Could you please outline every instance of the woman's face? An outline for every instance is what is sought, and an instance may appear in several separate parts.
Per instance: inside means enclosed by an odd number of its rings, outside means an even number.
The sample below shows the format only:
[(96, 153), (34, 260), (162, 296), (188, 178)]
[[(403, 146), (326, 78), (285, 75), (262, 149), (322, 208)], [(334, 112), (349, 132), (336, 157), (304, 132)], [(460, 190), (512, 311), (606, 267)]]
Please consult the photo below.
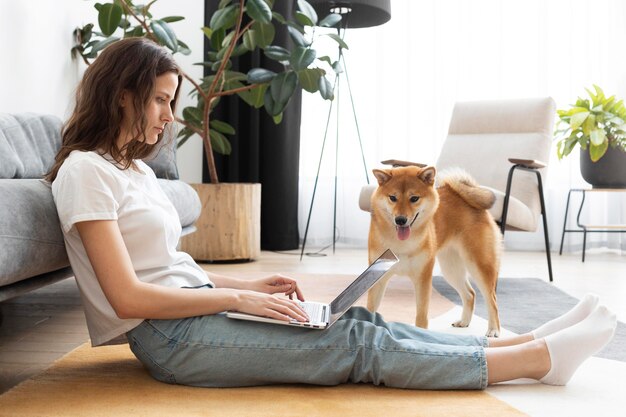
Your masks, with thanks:
[[(171, 107), (178, 85), (178, 75), (172, 72), (168, 72), (161, 75), (156, 78), (154, 93), (146, 106), (145, 111), (146, 125), (144, 135), (148, 144), (154, 144), (158, 141), (158, 136), (162, 133), (167, 123), (173, 122), (174, 118)], [(135, 114), (132, 102), (132, 93), (125, 92), (120, 103), (123, 109), (123, 118), (121, 131), (118, 145), (122, 145), (130, 140), (134, 137), (138, 137), (141, 141), (144, 136), (138, 133), (130, 131), (135, 120)]]

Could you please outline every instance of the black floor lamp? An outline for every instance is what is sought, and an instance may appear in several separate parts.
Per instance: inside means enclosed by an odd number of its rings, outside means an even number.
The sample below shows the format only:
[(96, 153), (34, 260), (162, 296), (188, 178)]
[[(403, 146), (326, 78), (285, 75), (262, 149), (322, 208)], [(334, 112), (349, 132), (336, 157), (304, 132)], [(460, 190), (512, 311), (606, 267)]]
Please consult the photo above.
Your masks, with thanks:
[[(331, 13), (341, 14), (342, 18), (337, 27), (338, 35), (342, 40), (347, 28), (363, 28), (381, 25), (390, 20), (391, 16), (390, 0), (359, 0), (343, 1), (321, 0), (308, 0), (319, 16), (325, 16)], [(337, 126), (339, 126), (339, 111), (340, 75), (344, 73), (347, 84), (363, 163), (367, 183), (369, 184), (369, 178), (353, 99), (349, 79), (348, 72), (343, 53), (343, 48), (339, 44), (338, 61), (343, 66), (343, 72), (337, 72), (333, 86), (334, 98), (330, 105), (316, 176), (303, 241), (300, 258), (301, 260), (304, 253), (313, 207), (327, 136), (333, 104), (337, 100)], [(338, 151), (339, 139), (339, 131), (337, 127), (335, 154), (334, 197), (333, 206), (333, 253), (335, 253), (336, 229)]]

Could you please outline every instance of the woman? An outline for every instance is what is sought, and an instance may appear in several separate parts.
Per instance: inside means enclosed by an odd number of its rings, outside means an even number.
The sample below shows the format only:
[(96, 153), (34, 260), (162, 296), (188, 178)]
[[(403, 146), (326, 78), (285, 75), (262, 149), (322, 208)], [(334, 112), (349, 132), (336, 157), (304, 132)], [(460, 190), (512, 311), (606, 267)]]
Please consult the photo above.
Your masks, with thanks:
[(580, 363), (610, 341), (616, 326), (616, 317), (604, 307), (597, 307), (597, 297), (587, 296), (572, 311), (532, 332), (506, 339), (441, 334), (398, 323), (390, 323), (362, 308), (352, 308), (328, 330), (320, 331), (232, 320), (219, 313), (233, 310), (285, 320), (308, 318), (291, 295), (304, 299), (295, 279), (277, 275), (255, 280), (244, 280), (204, 272), (187, 254), (176, 251), (181, 229), (175, 210), (160, 189), (153, 172), (141, 160), (161, 138), (172, 121), (181, 78), (179, 68), (165, 49), (146, 39), (132, 38), (111, 44), (87, 70), (76, 94), (76, 108), (63, 129), (63, 143), (49, 176), (70, 259), (81, 293), (93, 346), (129, 341), (132, 351), (157, 380), (179, 384), (220, 387), (284, 383), (337, 384), (345, 382), (370, 382), (396, 387), (430, 389), (483, 389), (489, 384), (525, 377), (551, 384), (566, 384)]

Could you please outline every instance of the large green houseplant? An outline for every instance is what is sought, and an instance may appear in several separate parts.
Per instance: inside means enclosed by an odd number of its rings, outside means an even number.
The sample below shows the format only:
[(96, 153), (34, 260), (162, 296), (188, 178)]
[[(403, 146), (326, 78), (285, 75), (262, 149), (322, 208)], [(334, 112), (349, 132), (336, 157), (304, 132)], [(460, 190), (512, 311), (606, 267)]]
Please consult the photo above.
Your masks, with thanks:
[(623, 100), (618, 100), (614, 95), (607, 97), (600, 87), (594, 85), (594, 91), (586, 89), (590, 99), (578, 98), (575, 104), (571, 105), (569, 109), (557, 110), (558, 122), (556, 134), (558, 139), (557, 146), (557, 155), (560, 160), (569, 155), (578, 145), (581, 149), (580, 156), (580, 163), (581, 173), (584, 179), (595, 187), (620, 188), (626, 186), (626, 109)]
[[(223, 96), (237, 95), (253, 108), (263, 108), (278, 124), (291, 97), (300, 87), (310, 92), (319, 92), (322, 98), (331, 100), (333, 96), (332, 85), (326, 78), (324, 67), (339, 71), (339, 65), (328, 57), (318, 57), (312, 43), (321, 36), (328, 36), (344, 48), (348, 46), (334, 33), (316, 33), (315, 26), (334, 27), (341, 19), (341, 15), (331, 14), (320, 20), (312, 6), (306, 0), (294, 0), (298, 9), (293, 16), (283, 16), (273, 10), (274, 0), (222, 0), (210, 14), (209, 26), (201, 28), (210, 45), (210, 49), (203, 62), (198, 63), (206, 68), (207, 75), (196, 81), (183, 71), (183, 76), (193, 87), (192, 95), (196, 98), (195, 105), (186, 107), (176, 119), (182, 126), (178, 135), (178, 147), (195, 134), (199, 135), (203, 142), (211, 184), (192, 184), (199, 194), (204, 206), (203, 213), (197, 223), (199, 232), (183, 239), (182, 247), (198, 260), (220, 260), (253, 259), (260, 253), (260, 184), (219, 184), (213, 153), (229, 154), (231, 147), (226, 135), (235, 133), (234, 128), (224, 121), (212, 119), (211, 114)], [(168, 48), (174, 53), (190, 54), (189, 47), (177, 37), (172, 27), (174, 23), (183, 20), (182, 16), (155, 17), (150, 10), (157, 0), (153, 0), (144, 5), (134, 4), (132, 0), (114, 0), (95, 4), (98, 14), (98, 25), (91, 23), (75, 30), (76, 45), (72, 49), (73, 57), (81, 57), (88, 64), (109, 44), (126, 37), (147, 37)], [(281, 64), (282, 71), (276, 72), (256, 67), (245, 74), (231, 70), (231, 59), (260, 49), (265, 56)], [(290, 51), (283, 45), (274, 45), (275, 25), (284, 25), (295, 47)], [(234, 218), (240, 223), (234, 225)]]
[[(183, 72), (183, 77), (195, 87), (193, 93), (197, 98), (196, 105), (185, 108), (176, 120), (185, 127), (179, 131), (179, 147), (193, 134), (198, 134), (203, 140), (211, 183), (219, 183), (212, 151), (224, 154), (230, 154), (230, 144), (225, 135), (234, 134), (234, 129), (225, 122), (210, 119), (211, 113), (222, 97), (236, 94), (249, 105), (258, 108), (264, 108), (276, 123), (280, 122), (284, 110), (297, 88), (301, 87), (310, 92), (319, 92), (324, 99), (333, 99), (332, 84), (325, 78), (326, 70), (313, 64), (325, 63), (332, 68), (339, 68), (328, 56), (318, 57), (313, 46), (315, 31), (307, 31), (306, 27), (333, 27), (342, 19), (339, 14), (330, 14), (320, 21), (312, 6), (305, 0), (296, 0), (299, 9), (291, 20), (272, 10), (274, 0), (222, 0), (217, 8), (211, 15), (209, 26), (201, 28), (210, 41), (211, 48), (205, 61), (197, 64), (210, 68), (210, 74), (199, 80), (195, 80)], [(74, 31), (76, 45), (71, 49), (74, 57), (80, 56), (88, 64), (109, 44), (126, 37), (147, 37), (170, 49), (174, 53), (190, 54), (188, 46), (176, 36), (171, 23), (183, 20), (183, 16), (154, 17), (150, 10), (157, 0), (153, 0), (145, 5), (136, 5), (130, 0), (115, 0), (105, 3), (96, 3), (99, 31), (94, 30), (95, 25), (91, 23)], [(256, 67), (245, 74), (230, 70), (232, 58), (257, 50), (262, 50), (265, 56), (282, 64), (283, 71), (278, 73)], [(296, 46), (291, 52), (282, 46), (273, 44), (275, 31), (274, 24), (286, 25), (290, 36)], [(346, 48), (344, 41), (332, 32), (320, 36), (328, 36)]]

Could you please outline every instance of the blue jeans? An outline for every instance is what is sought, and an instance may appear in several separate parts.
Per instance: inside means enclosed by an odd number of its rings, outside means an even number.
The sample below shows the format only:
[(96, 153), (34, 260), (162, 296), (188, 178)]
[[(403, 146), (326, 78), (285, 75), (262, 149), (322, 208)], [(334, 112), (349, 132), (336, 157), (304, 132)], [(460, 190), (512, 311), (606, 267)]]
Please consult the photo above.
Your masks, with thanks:
[(333, 385), (349, 382), (357, 383), (362, 382), (401, 388), (429, 389), (484, 389), (487, 384), (487, 368), (484, 346), (488, 345), (485, 337), (446, 334), (426, 330), (402, 323), (386, 323), (380, 315), (355, 306), (326, 331), (230, 319), (220, 314), (173, 320), (146, 320), (127, 334), (131, 349), (155, 379), (168, 383), (208, 387), (235, 387), (290, 383)]

